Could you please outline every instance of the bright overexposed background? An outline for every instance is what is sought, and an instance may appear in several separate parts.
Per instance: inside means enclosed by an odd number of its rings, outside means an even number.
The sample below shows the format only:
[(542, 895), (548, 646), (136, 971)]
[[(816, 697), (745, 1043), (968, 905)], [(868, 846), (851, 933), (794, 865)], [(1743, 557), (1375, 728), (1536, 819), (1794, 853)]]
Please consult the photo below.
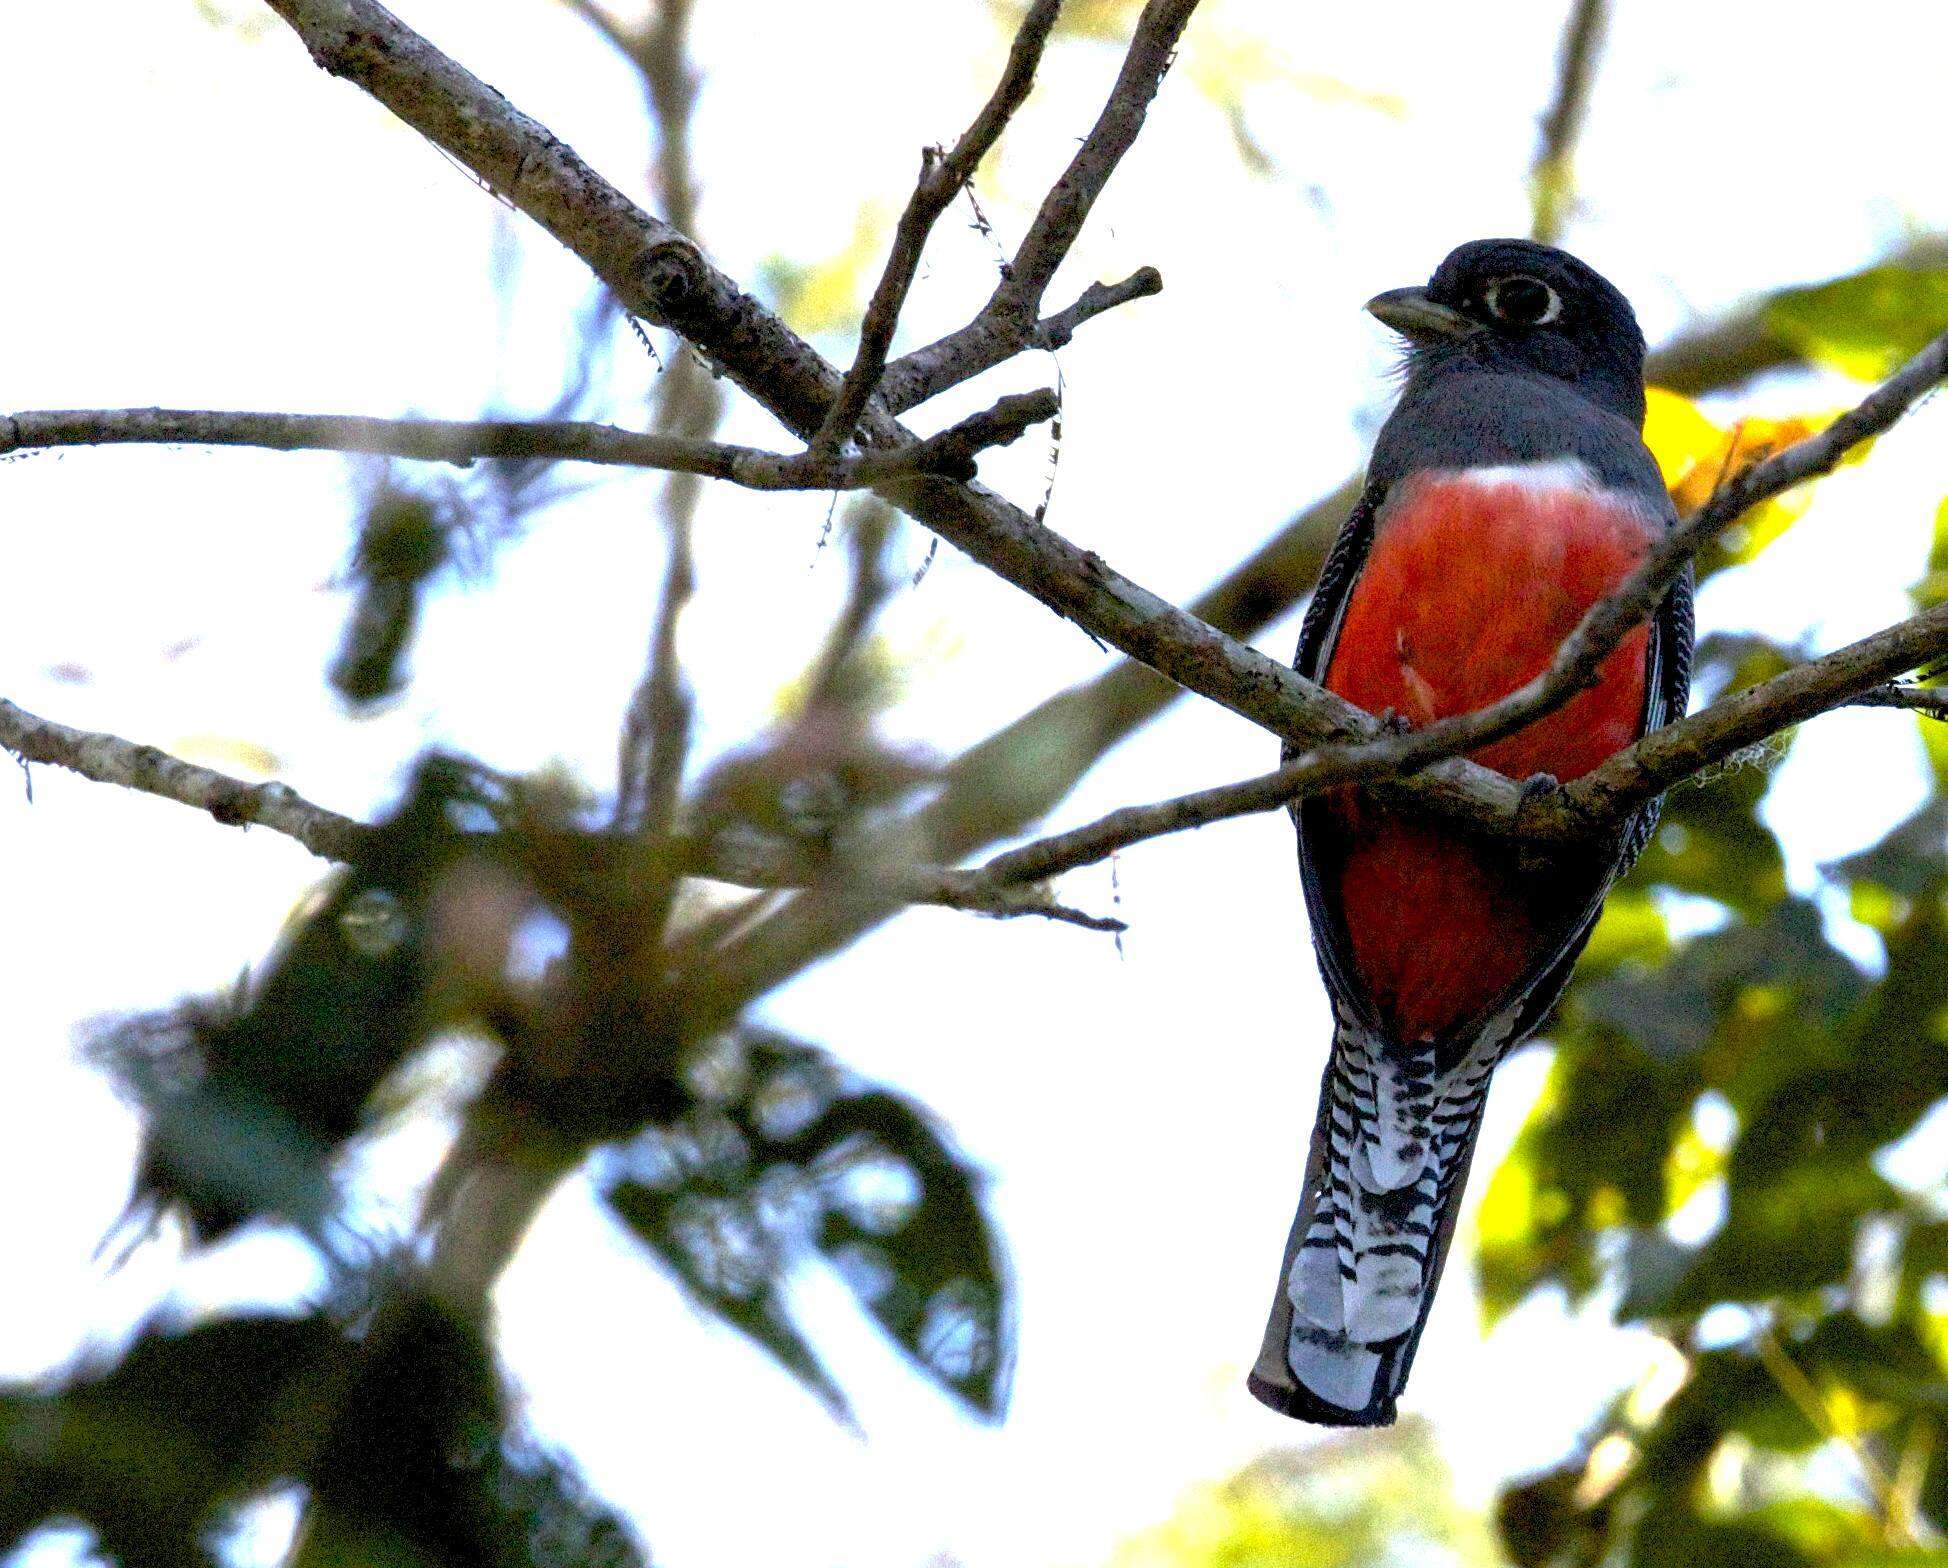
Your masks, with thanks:
[[(808, 1273), (798, 1299), (859, 1411), (853, 1434), (733, 1333), (698, 1318), (573, 1184), (548, 1207), (500, 1289), (504, 1352), (535, 1429), (574, 1455), (668, 1564), (1085, 1564), (1169, 1510), (1186, 1486), (1305, 1435), (1242, 1391), (1272, 1291), (1327, 1036), (1282, 816), (1150, 843), (1064, 883), (1067, 898), (1128, 919), (1128, 937), (916, 910), (769, 1000), (770, 1017), (933, 1105), (986, 1170), (1019, 1285), (1020, 1353), (1007, 1423), (981, 1428), (909, 1373), (831, 1278)], [(0, 274), (0, 409), (171, 405), (449, 416), (544, 410), (574, 353), (585, 270), (359, 92), (320, 73), (282, 23), (242, 0), (70, 0), (9, 10), (0, 86), (9, 163)], [(1095, 321), (1063, 353), (1065, 427), (1048, 522), (1156, 592), (1187, 599), (1354, 468), (1388, 397), (1392, 349), (1359, 302), (1425, 275), (1454, 242), (1527, 229), (1525, 177), (1553, 74), (1563, 4), (1323, 6), (1212, 0), (1050, 299), (1154, 263), (1166, 292)], [(440, 742), (514, 771), (560, 763), (602, 789), (645, 647), (662, 559), (654, 476), (600, 475), (431, 601), (406, 699), (376, 719), (348, 720), (322, 678), (341, 631), (352, 474), (332, 456), (138, 449), (14, 458), (0, 468), (0, 693), (34, 712), (263, 775), (352, 815), (382, 808), (420, 747)], [(78, 1023), (233, 981), (324, 868), (292, 843), (44, 769), (0, 775), (0, 1192), (35, 1196), (1, 1218), (0, 1375), (40, 1377), (121, 1341), (147, 1312), (304, 1294), (317, 1274), (301, 1244), (257, 1231), (187, 1265), (165, 1240), (111, 1272), (92, 1252), (127, 1197), (134, 1119), (72, 1050)], [(1584, 197), (1563, 240), (1627, 291), (1653, 343), (1755, 291), (1859, 268), (1914, 230), (1948, 228), (1938, 128), (1948, 69), (1908, 0), (1856, 0), (1840, 30), (1803, 8), (1640, 2), (1619, 9), (1577, 166)], [(774, 260), (818, 265), (875, 220), (867, 283), (924, 144), (953, 137), (989, 90), (1008, 37), (986, 0), (699, 0), (693, 46), (705, 80), (694, 132), (707, 248), (750, 287)], [(681, 631), (707, 758), (762, 728), (843, 594), (844, 555), (822, 547), (829, 497), (710, 493), (698, 529), (700, 593)], [(1461, 1267), (1435, 1312), (1406, 1403), (1432, 1417), (1466, 1494), (1557, 1456), (1607, 1395), (1642, 1374), (1650, 1342), (1534, 1302), (1482, 1341)], [(1934, 407), (1829, 484), (1792, 534), (1701, 606), (1706, 627), (1750, 625), (1824, 649), (1900, 617), (1927, 546), (1948, 419)], [(894, 731), (946, 756), (1105, 662), (1089, 638), (946, 548), (883, 626), (908, 671)], [(588, 28), (551, 0), (397, 0), (392, 9), (637, 193), (651, 148), (635, 76)], [(1812, 725), (1771, 799), (1796, 881), (1881, 833), (1923, 794), (1911, 723), (1861, 711)], [(1263, 769), (1274, 751), (1262, 732), (1188, 701), (1109, 757), (1052, 825)], [(1059, 44), (982, 189), (1004, 247), (1092, 121), (1121, 55), (1111, 42)], [(992, 286), (995, 251), (955, 209), (928, 251), (901, 345), (961, 323)], [(1490, 1169), (1540, 1085), (1540, 1048), (1511, 1060), (1493, 1099), (1480, 1169)], [(1037, 434), (983, 460), (983, 479), (1032, 508), (1049, 483), (1048, 443)], [(1849, 384), (1803, 374), (1750, 388), (1739, 406), (1784, 411), (1848, 401)], [(914, 417), (926, 429), (1054, 371), (1032, 355)], [(1201, 73), (1230, 74), (1266, 170), (1251, 171)], [(430, 1130), (374, 1153), (375, 1173), (408, 1184), (438, 1158)], [(638, 422), (654, 364), (621, 356), (609, 415)], [(764, 412), (733, 398), (727, 440), (784, 442)], [(1835, 935), (1871, 960), (1873, 947), (1833, 909)], [(910, 526), (897, 548), (917, 567), (927, 540)], [(1289, 653), (1289, 621), (1260, 642)]]

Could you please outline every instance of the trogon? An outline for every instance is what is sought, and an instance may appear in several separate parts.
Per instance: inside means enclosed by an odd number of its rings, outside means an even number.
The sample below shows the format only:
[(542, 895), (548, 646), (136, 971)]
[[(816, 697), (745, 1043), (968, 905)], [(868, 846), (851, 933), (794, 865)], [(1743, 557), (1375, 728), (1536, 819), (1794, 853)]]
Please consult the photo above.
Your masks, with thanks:
[[(1446, 1257), (1493, 1067), (1545, 1019), (1588, 938), (1608, 888), (1643, 848), (1655, 821), (1648, 806), (1600, 845), (1544, 858), (1350, 788), (1305, 799), (1296, 806), (1301, 882), (1335, 1028), (1298, 1208), (1250, 1391), (1282, 1414), (1331, 1425), (1377, 1425), (1392, 1421)], [(1619, 584), (1676, 516), (1642, 433), (1644, 340), (1625, 297), (1587, 265), (1553, 247), (1505, 238), (1461, 245), (1423, 287), (1381, 293), (1366, 308), (1406, 340), (1406, 373), (1400, 400), (1378, 436), (1362, 495), (1331, 550), (1302, 625), (1296, 669), (1372, 714), (1412, 726), (1484, 707), (1535, 677), (1586, 611)], [(1538, 790), (1575, 778), (1686, 708), (1693, 624), (1689, 572), (1601, 665), (1595, 683), (1544, 719), (1472, 754), (1474, 760)]]

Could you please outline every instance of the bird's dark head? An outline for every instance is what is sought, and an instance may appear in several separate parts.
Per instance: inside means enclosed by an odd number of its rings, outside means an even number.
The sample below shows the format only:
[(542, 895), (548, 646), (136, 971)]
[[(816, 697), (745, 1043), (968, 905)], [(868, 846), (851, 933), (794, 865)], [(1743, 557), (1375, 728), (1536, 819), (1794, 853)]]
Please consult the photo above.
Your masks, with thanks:
[(1410, 378), (1434, 368), (1468, 363), (1492, 370), (1525, 370), (1559, 379), (1587, 398), (1640, 424), (1644, 413), (1643, 374), (1645, 342), (1628, 301), (1613, 285), (1578, 259), (1555, 248), (1520, 239), (1486, 239), (1458, 246), (1440, 265), (1424, 288), (1397, 289), (1375, 296), (1365, 308), (1408, 341)]

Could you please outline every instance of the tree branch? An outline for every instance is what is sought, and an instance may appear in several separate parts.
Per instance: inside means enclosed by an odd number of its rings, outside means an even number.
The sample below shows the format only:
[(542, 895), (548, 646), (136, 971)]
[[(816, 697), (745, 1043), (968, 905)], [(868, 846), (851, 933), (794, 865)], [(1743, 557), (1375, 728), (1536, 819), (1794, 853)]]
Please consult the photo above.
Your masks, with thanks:
[(850, 437), (885, 368), (887, 352), (929, 235), (939, 216), (969, 182), (1032, 87), (1046, 43), (1063, 0), (1034, 0), (1014, 39), (1002, 77), (984, 107), (950, 152), (942, 155), (935, 148), (924, 149), (919, 180), (898, 223), (888, 259), (865, 314), (855, 360), (810, 444), (812, 451), (832, 455)]
[(311, 803), (280, 782), (254, 784), (184, 760), (150, 746), (105, 733), (77, 730), (27, 712), (0, 698), (0, 745), (24, 764), (47, 763), (95, 780), (167, 799), (207, 812), (223, 825), (244, 827), (258, 825), (292, 838), (323, 859), (350, 861), (369, 839), (370, 827)]
[(971, 475), (978, 452), (1016, 440), (1025, 430), (1054, 416), (1060, 407), (1052, 391), (1012, 395), (934, 435), (895, 448), (843, 457), (807, 453), (781, 454), (700, 439), (627, 431), (609, 425), (566, 421), (446, 421), (327, 415), (152, 409), (26, 411), (0, 417), (0, 454), (37, 449), (126, 444), (193, 444), (362, 453), (466, 465), (481, 459), (547, 459), (649, 469), (727, 480), (747, 488), (769, 491), (865, 488), (915, 474)]
[[(1047, 196), (986, 306), (968, 325), (921, 349), (888, 369), (887, 406), (907, 409), (1036, 343), (1038, 317), (1046, 290), (1116, 166), (1135, 141), (1197, 0), (1149, 0), (1136, 24), (1118, 79), (1097, 121)], [(1147, 268), (1110, 290), (1099, 284), (1094, 288), (1121, 294), (1109, 304), (1156, 290), (1137, 283), (1161, 285), (1160, 275)]]
[(1654, 732), (1541, 804), (1559, 806), (1571, 829), (1617, 821), (1677, 783), (1784, 728), (1880, 688), (1892, 678), (1948, 656), (1948, 605), (1938, 605), (1900, 624), (1727, 697), (1698, 713)]
[[(321, 859), (352, 863), (370, 842), (371, 826), (310, 802), (283, 782), (250, 783), (111, 733), (79, 730), (30, 713), (0, 698), (0, 746), (25, 764), (51, 764), (96, 782), (134, 790), (203, 811), (225, 826), (259, 826), (295, 840)], [(1002, 918), (1041, 917), (1100, 931), (1122, 931), (1125, 923), (1065, 906), (1021, 875), (999, 881), (974, 872), (935, 866), (900, 868), (872, 879), (873, 889), (900, 904), (926, 904)], [(671, 845), (681, 874), (750, 888), (780, 890), (814, 887), (833, 880), (832, 867), (778, 851), (677, 840)], [(587, 834), (587, 841), (597, 859), (628, 844), (626, 834)]]
[[(743, 295), (677, 234), (632, 208), (569, 151), (367, 0), (269, 0), (306, 38), (324, 65), (359, 82), (548, 226), (649, 313), (680, 330), (801, 435), (814, 432), (837, 387), (837, 375), (808, 346)], [(915, 477), (883, 483), (881, 493), (992, 570), (1153, 669), (1300, 745), (1376, 736), (1373, 718), (1117, 574), (1104, 563), (984, 490)], [(1155, 0), (1144, 12), (1110, 104), (1024, 242), (1008, 297), (1037, 296), (1117, 157), (1129, 145), (1190, 8), (1189, 0)], [(1415, 778), (1386, 785), (1388, 792), (1489, 832), (1512, 832), (1520, 792), (1513, 783), (1463, 760), (1429, 762)], [(1566, 809), (1559, 806), (1534, 815), (1541, 836), (1573, 837)], [(868, 429), (874, 440), (900, 440), (898, 426), (868, 410)]]
[(1948, 687), (1926, 686), (1903, 682), (1895, 682), (1857, 694), (1846, 700), (1849, 706), (1891, 708), (1911, 711), (1934, 720), (1948, 720)]
[[(1805, 719), (1847, 705), (1896, 707), (1948, 718), (1948, 689), (1886, 684), (1888, 679), (1948, 654), (1948, 605), (1939, 607), (1725, 698), (1698, 713), (1647, 737), (1565, 791), (1584, 822), (1580, 837), (1627, 814), (1663, 790)], [(1084, 826), (996, 855), (979, 868), (971, 885), (999, 887), (1049, 878), (1105, 858), (1138, 842), (1281, 807), (1328, 789), (1388, 776), (1399, 767), (1402, 736), (1359, 745), (1319, 747), (1266, 774), (1146, 805), (1123, 808)]]
[(1092, 283), (1070, 307), (1033, 325), (1019, 340), (1006, 333), (953, 334), (901, 357), (887, 367), (880, 385), (880, 400), (892, 413), (900, 414), (1030, 348), (1051, 351), (1067, 345), (1080, 325), (1119, 305), (1162, 292), (1162, 274), (1147, 265), (1116, 284)]

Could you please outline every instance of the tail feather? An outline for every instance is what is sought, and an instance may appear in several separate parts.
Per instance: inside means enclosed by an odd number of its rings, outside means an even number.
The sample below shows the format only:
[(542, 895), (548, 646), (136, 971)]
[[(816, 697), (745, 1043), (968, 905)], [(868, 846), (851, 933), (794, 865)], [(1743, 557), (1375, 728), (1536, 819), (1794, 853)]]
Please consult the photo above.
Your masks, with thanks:
[(1380, 1425), (1392, 1421), (1452, 1238), (1463, 1183), (1478, 1134), (1487, 1080), (1511, 1032), (1498, 1018), (1454, 1069), (1437, 1075), (1431, 1047), (1389, 1048), (1342, 1014), (1324, 1079), (1305, 1180), (1263, 1348), (1248, 1383), (1255, 1396), (1280, 1412), (1327, 1425)]

